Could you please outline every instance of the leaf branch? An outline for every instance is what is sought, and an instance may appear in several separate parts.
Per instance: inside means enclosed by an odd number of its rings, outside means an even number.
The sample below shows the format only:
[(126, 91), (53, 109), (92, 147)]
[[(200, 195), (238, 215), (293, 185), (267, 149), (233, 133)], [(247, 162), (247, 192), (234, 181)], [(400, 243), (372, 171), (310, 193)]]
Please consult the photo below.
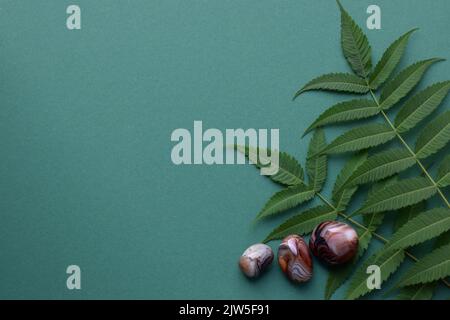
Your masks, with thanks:
[[(331, 208), (337, 212), (337, 214), (354, 225), (364, 230), (365, 231), (369, 232), (376, 238), (380, 241), (384, 243), (388, 243), (390, 241), (378, 233), (377, 233), (368, 229), (364, 224), (360, 223), (347, 215), (345, 213), (338, 211), (338, 209), (324, 196), (319, 192), (315, 192), (318, 197), (323, 203)], [(417, 258), (412, 254), (406, 250), (404, 250), (404, 252), (409, 258), (415, 262), (416, 262), (420, 260)], [(450, 283), (445, 279), (441, 279), (442, 282), (449, 288), (450, 288)], [(425, 167), (424, 168), (426, 171)]]
[(371, 96), (373, 100), (377, 105), (379, 107), (380, 113), (385, 120), (388, 125), (395, 134), (398, 139), (402, 144), (408, 151), (414, 159), (416, 163), (420, 168), (423, 173), (430, 181), (436, 189), (439, 195), (448, 208), (450, 208), (450, 203), (446, 197), (437, 183), (430, 174), (426, 168), (417, 156), (413, 150), (403, 138), (394, 125), (384, 110), (382, 109), (378, 99), (373, 91), (370, 87), (369, 83), (367, 83), (369, 90)]

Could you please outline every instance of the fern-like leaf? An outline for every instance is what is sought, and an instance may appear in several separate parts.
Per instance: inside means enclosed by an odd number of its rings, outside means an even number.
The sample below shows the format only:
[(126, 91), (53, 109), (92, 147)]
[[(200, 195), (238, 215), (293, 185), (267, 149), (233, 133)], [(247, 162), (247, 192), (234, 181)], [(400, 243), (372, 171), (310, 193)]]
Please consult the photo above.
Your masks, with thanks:
[(437, 179), (437, 183), (439, 187), (445, 187), (450, 185), (450, 155), (447, 155), (443, 160), (439, 168)]
[(415, 164), (417, 162), (408, 150), (396, 148), (390, 150), (384, 151), (376, 154), (368, 158), (354, 173), (349, 179), (348, 185), (351, 186), (378, 181), (407, 169)]
[(371, 48), (366, 36), (361, 29), (338, 1), (338, 3), (341, 13), (341, 42), (344, 55), (353, 71), (362, 78), (367, 78), (371, 70), (372, 65), (371, 58)]
[(450, 140), (450, 110), (440, 115), (424, 127), (417, 140), (415, 151), (418, 158), (422, 159), (427, 157), (437, 152), (447, 144)]
[(450, 89), (450, 80), (445, 82), (438, 83), (429, 87), (415, 95), (405, 103), (405, 104), (400, 110), (395, 119), (395, 125), (399, 133), (405, 132), (416, 126), (421, 121), (431, 114), (441, 103), (447, 95)]
[(403, 277), (397, 287), (402, 287), (424, 283), (427, 283), (450, 276), (450, 245), (445, 245), (432, 251), (432, 252), (424, 257), (419, 261), (415, 263)]
[(308, 158), (306, 162), (306, 168), (308, 175), (310, 188), (311, 188), (317, 192), (321, 190), (325, 181), (327, 172), (327, 155), (317, 155), (319, 151), (323, 150), (326, 145), (326, 141), (324, 131), (320, 129), (315, 131), (310, 143), (308, 153)]
[(289, 219), (273, 230), (266, 238), (263, 242), (268, 242), (274, 240), (281, 239), (288, 235), (293, 234), (300, 234), (302, 235), (311, 232), (319, 223), (330, 220), (335, 220), (337, 216), (337, 212), (328, 206), (324, 205), (309, 209)]
[(272, 196), (258, 215), (256, 219), (259, 219), (279, 213), (292, 208), (305, 202), (312, 199), (315, 195), (315, 191), (305, 186), (300, 184), (300, 185), (291, 186), (279, 192)]
[(402, 57), (405, 50), (407, 44), (412, 33), (418, 29), (413, 29), (403, 35), (389, 46), (378, 63), (374, 69), (373, 73), (371, 74), (369, 82), (372, 89), (375, 90), (385, 82), (390, 76), (400, 61)]
[(403, 225), (392, 237), (385, 247), (385, 250), (389, 250), (404, 249), (418, 244), (438, 236), (448, 230), (450, 230), (450, 209), (440, 208), (435, 208), (420, 214)]
[(357, 99), (339, 103), (333, 106), (320, 115), (305, 131), (304, 135), (316, 128), (331, 124), (346, 122), (359, 119), (367, 118), (375, 115), (379, 113), (380, 111), (376, 103), (370, 100), (364, 99)]
[(417, 85), (428, 68), (433, 64), (439, 61), (443, 60), (435, 58), (418, 62), (408, 67), (399, 74), (393, 79), (387, 83), (382, 92), (380, 102), (381, 103), (380, 107), (385, 110), (390, 108), (395, 105), (398, 101), (404, 97)]
[(420, 214), (426, 210), (426, 201), (423, 201), (416, 204), (406, 207), (402, 208), (395, 214), (395, 218), (393, 228), (394, 232), (398, 231), (403, 225)]
[[(287, 186), (291, 186), (299, 184), (304, 184), (304, 175), (303, 170), (299, 162), (292, 156), (284, 152), (279, 152), (279, 171), (275, 175), (267, 176), (272, 180), (277, 183)], [(236, 145), (235, 149), (245, 155), (255, 167), (261, 168), (270, 161), (274, 161), (263, 155), (271, 154), (272, 150), (265, 150), (260, 156), (259, 151), (262, 148), (255, 148), (246, 146)]]
[(330, 143), (321, 153), (334, 154), (344, 153), (346, 152), (362, 150), (382, 144), (392, 140), (395, 136), (395, 132), (388, 126), (384, 124), (373, 124), (362, 127), (357, 127), (343, 134)]
[(318, 77), (310, 81), (295, 94), (293, 99), (296, 99), (298, 96), (307, 91), (317, 90), (341, 92), (346, 92), (359, 94), (363, 94), (368, 93), (369, 89), (365, 81), (357, 76), (347, 73), (330, 73)]
[(427, 178), (419, 177), (417, 178), (412, 178), (403, 180), (376, 192), (368, 198), (362, 207), (354, 214), (365, 214), (393, 210), (408, 206), (429, 198), (437, 192), (436, 188)]
[(375, 265), (379, 266), (381, 275), (381, 283), (387, 280), (391, 274), (395, 272), (404, 260), (404, 254), (403, 250), (391, 251), (384, 252), (382, 248), (381, 252), (378, 252), (369, 257), (365, 263), (357, 270), (353, 276), (346, 294), (346, 299), (351, 300), (356, 299), (370, 292), (372, 290), (367, 287), (367, 279), (368, 275), (366, 273), (367, 267), (371, 265)]

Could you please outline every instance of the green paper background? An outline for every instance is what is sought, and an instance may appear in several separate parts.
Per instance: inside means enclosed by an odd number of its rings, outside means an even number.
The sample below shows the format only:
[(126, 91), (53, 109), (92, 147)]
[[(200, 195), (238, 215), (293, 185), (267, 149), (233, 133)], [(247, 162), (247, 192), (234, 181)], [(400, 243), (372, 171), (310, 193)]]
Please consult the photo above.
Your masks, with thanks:
[[(72, 1), (50, 0), (0, 0), (0, 13), (0, 298), (41, 298), (262, 299), (322, 299), (327, 275), (326, 269), (315, 260), (314, 278), (306, 285), (295, 285), (286, 280), (276, 265), (258, 281), (249, 281), (238, 271), (237, 260), (246, 247), (262, 239), (288, 215), (255, 224), (251, 223), (267, 199), (279, 188), (249, 166), (174, 166), (170, 159), (171, 148), (170, 133), (177, 128), (192, 128), (194, 120), (202, 120), (205, 128), (280, 128), (280, 147), (304, 161), (309, 137), (300, 140), (301, 133), (324, 109), (343, 99), (342, 95), (307, 93), (295, 102), (290, 101), (294, 92), (307, 81), (323, 73), (350, 70), (342, 56), (339, 41), (339, 13), (335, 1), (263, 0), (230, 1), (121, 0)], [(388, 0), (366, 1), (342, 0), (343, 4), (368, 35), (376, 62), (386, 47), (401, 34), (416, 26), (421, 28), (412, 38), (402, 65), (421, 59), (437, 56), (449, 58), (450, 1)], [(82, 12), (82, 31), (66, 30), (66, 6), (74, 3), (80, 5)], [(365, 28), (366, 9), (372, 3), (382, 7), (382, 30), (370, 31)], [(82, 290), (69, 291), (66, 287), (66, 266), (76, 264), (82, 268)], [(419, 87), (449, 78), (450, 62), (433, 66)], [(333, 157), (330, 162), (328, 179), (324, 193), (329, 194), (332, 184), (346, 157)], [(326, 130), (328, 141), (346, 128), (334, 127)], [(440, 285), (434, 297), (447, 298), (450, 292)], [(341, 288), (334, 298), (341, 298), (344, 292)], [(383, 294), (378, 292), (368, 297), (380, 298)], [(448, 108), (448, 97), (440, 110)]]

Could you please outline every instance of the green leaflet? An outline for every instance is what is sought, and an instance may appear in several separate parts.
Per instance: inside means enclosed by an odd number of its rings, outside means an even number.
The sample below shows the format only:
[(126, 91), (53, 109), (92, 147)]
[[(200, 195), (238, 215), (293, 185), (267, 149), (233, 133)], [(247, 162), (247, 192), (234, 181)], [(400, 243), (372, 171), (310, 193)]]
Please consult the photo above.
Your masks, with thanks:
[[(296, 159), (288, 154), (283, 152), (279, 152), (279, 169), (278, 173), (274, 175), (268, 176), (273, 181), (283, 185), (290, 186), (304, 183), (304, 175), (303, 170), (301, 166)], [(266, 152), (262, 152), (262, 157), (258, 154), (260, 149), (253, 148), (236, 145), (234, 148), (246, 156), (256, 167), (261, 168), (263, 164), (268, 163), (269, 159), (263, 156), (269, 154)], [(265, 150), (271, 153), (271, 150)]]
[(391, 140), (395, 137), (395, 133), (389, 126), (382, 124), (373, 124), (360, 127), (358, 127), (351, 130), (338, 137), (325, 148), (322, 152), (329, 154), (335, 154), (361, 150), (376, 146), (387, 142)]
[(395, 119), (395, 125), (399, 133), (405, 132), (416, 126), (421, 121), (431, 114), (442, 102), (450, 89), (450, 80), (445, 82), (438, 83), (429, 87), (415, 95), (405, 103), (405, 104), (400, 110)]
[(294, 186), (289, 187), (279, 192), (272, 196), (258, 215), (257, 219), (263, 218), (290, 209), (307, 201), (312, 199), (315, 195), (315, 191), (303, 185), (299, 184)]
[(274, 240), (281, 239), (288, 235), (293, 234), (300, 234), (302, 235), (311, 232), (319, 223), (330, 220), (335, 220), (337, 216), (337, 212), (328, 206), (324, 205), (309, 209), (300, 214), (293, 217), (289, 219), (273, 230), (266, 238), (263, 242), (268, 242)]
[(394, 225), (393, 228), (394, 232), (398, 231), (405, 223), (414, 218), (426, 210), (426, 201), (423, 201), (416, 204), (400, 209), (395, 215)]
[(313, 190), (317, 191), (321, 190), (325, 181), (327, 172), (327, 159), (326, 155), (315, 155), (318, 153), (326, 146), (326, 141), (324, 131), (319, 129), (315, 131), (310, 143), (308, 153), (308, 158), (306, 162), (306, 169), (308, 174), (309, 180), (309, 185)]
[(359, 259), (365, 252), (368, 247), (370, 241), (373, 235), (369, 231), (357, 228), (357, 231), (359, 239), (359, 247), (357, 256), (350, 262), (342, 266), (337, 267), (330, 270), (325, 289), (325, 299), (329, 300), (337, 289), (348, 279), (354, 270), (355, 266)]
[[(377, 212), (375, 213), (367, 214), (363, 216), (363, 222), (364, 224), (367, 228), (369, 232), (375, 232), (377, 228), (381, 225), (384, 219), (385, 213), (381, 212)], [(369, 190), (368, 195), (369, 197), (380, 190), (384, 189), (388, 186), (392, 185), (397, 182), (397, 178), (396, 177), (392, 177), (392, 178), (381, 181), (377, 183)]]
[(371, 117), (379, 113), (380, 111), (376, 103), (370, 100), (364, 99), (357, 99), (339, 103), (333, 106), (321, 114), (305, 131), (304, 135), (314, 129), (320, 127), (330, 124), (332, 124), (344, 122)]
[[(368, 214), (363, 216), (363, 222), (367, 229), (357, 233), (362, 235), (359, 238), (359, 250), (366, 250), (372, 237), (372, 232), (375, 232), (382, 223), (384, 219), (385, 213), (374, 213)], [(369, 190), (368, 195), (369, 196), (380, 190), (397, 182), (396, 176), (377, 183)]]
[(422, 213), (407, 222), (392, 236), (390, 240), (385, 246), (385, 250), (389, 250), (404, 249), (415, 245), (438, 236), (448, 230), (450, 230), (450, 209), (439, 208), (435, 208)]
[(393, 176), (388, 178), (381, 181), (376, 182), (371, 189), (370, 189), (368, 193), (368, 197), (372, 196), (372, 195), (381, 190), (398, 182), (398, 176), (396, 175)]
[(348, 182), (349, 186), (359, 185), (380, 180), (402, 171), (414, 165), (416, 161), (409, 151), (403, 148), (396, 148), (390, 150), (384, 151), (376, 154), (368, 158), (354, 173), (350, 178)]
[(448, 231), (439, 236), (436, 240), (435, 245), (434, 243), (434, 248), (438, 248), (442, 246), (450, 244), (450, 231)]
[(358, 228), (357, 227), (359, 239), (358, 248), (358, 253), (357, 257), (360, 258), (361, 258), (366, 250), (367, 250), (371, 240), (372, 240), (372, 233), (369, 229), (365, 230)]
[(432, 299), (434, 291), (436, 287), (436, 283), (426, 283), (428, 284), (423, 284), (402, 288), (399, 293), (396, 297), (395, 299), (398, 300), (428, 300)]
[(437, 183), (439, 187), (445, 187), (450, 185), (450, 155), (447, 155), (443, 160), (439, 168), (438, 173), (437, 179)]
[(337, 210), (340, 211), (344, 211), (347, 207), (353, 196), (357, 190), (359, 188), (355, 187), (350, 187), (352, 188), (347, 188), (345, 189), (341, 192), (339, 194), (336, 198), (333, 198), (334, 204)]
[(424, 257), (419, 261), (415, 263), (403, 277), (397, 287), (403, 287), (423, 283), (427, 283), (450, 276), (450, 243), (449, 245), (445, 245), (432, 251), (432, 252)]
[(335, 184), (333, 188), (332, 197), (333, 202), (338, 211), (342, 211), (345, 210), (353, 195), (356, 191), (358, 187), (343, 188), (352, 174), (360, 165), (367, 157), (367, 153), (363, 152), (349, 159), (345, 165), (342, 169), (337, 178)]
[(374, 232), (382, 223), (384, 219), (384, 213), (372, 213), (370, 214), (364, 215), (363, 220), (365, 225), (369, 231)]
[(344, 166), (337, 177), (334, 185), (332, 195), (333, 193), (333, 198), (337, 197), (339, 193), (343, 190), (344, 186), (347, 185), (349, 179), (352, 175), (367, 158), (367, 152), (363, 152), (358, 154), (351, 157)]
[[(436, 280), (435, 282), (414, 285), (402, 288), (400, 288), (399, 293), (396, 297), (397, 300), (427, 300), (432, 298), (435, 289), (437, 284)], [(435, 249), (447, 244), (450, 244), (450, 232), (448, 231), (440, 235), (437, 239), (434, 245)]]
[(330, 74), (326, 74), (318, 77), (309, 82), (295, 94), (293, 99), (296, 99), (298, 96), (307, 91), (316, 90), (334, 91), (364, 94), (368, 92), (369, 88), (364, 80), (354, 75), (346, 73), (332, 73)]
[(436, 240), (434, 244), (434, 248), (436, 249), (446, 245), (450, 245), (450, 231), (447, 231), (439, 236)]
[(425, 127), (419, 135), (416, 145), (415, 151), (418, 158), (422, 159), (427, 157), (435, 153), (445, 146), (450, 140), (450, 110), (438, 116), (435, 120), (433, 120), (427, 125)]
[(373, 73), (371, 74), (369, 82), (372, 89), (375, 90), (385, 82), (393, 72), (400, 61), (402, 57), (407, 44), (412, 33), (418, 29), (413, 29), (403, 35), (388, 47), (388, 48), (384, 53), (382, 57), (374, 69)]
[(346, 299), (351, 300), (356, 299), (372, 291), (367, 287), (367, 281), (368, 275), (366, 272), (368, 266), (372, 265), (376, 265), (380, 267), (381, 275), (381, 283), (387, 280), (391, 274), (395, 272), (403, 261), (404, 259), (404, 254), (403, 250), (392, 251), (392, 250), (385, 252), (382, 250), (374, 254), (370, 257), (367, 260), (354, 274), (349, 285), (346, 296)]
[(354, 21), (350, 15), (349, 15), (338, 1), (338, 3), (341, 13), (341, 43), (344, 55), (353, 71), (362, 78), (367, 78), (371, 70), (372, 65), (371, 58), (371, 48), (366, 36), (358, 25)]
[(395, 77), (394, 79), (387, 83), (382, 92), (380, 102), (380, 107), (385, 110), (390, 108), (395, 105), (398, 101), (407, 95), (419, 82), (426, 71), (432, 64), (443, 60), (441, 59), (429, 59), (414, 64), (408, 67)]
[(403, 180), (374, 193), (373, 195), (369, 196), (364, 205), (354, 214), (363, 214), (387, 211), (397, 209), (414, 204), (429, 198), (437, 192), (436, 188), (427, 178), (419, 177), (417, 178), (412, 178)]
[(329, 271), (329, 273), (325, 289), (324, 298), (327, 300), (331, 299), (332, 295), (343, 285), (345, 281), (349, 278), (353, 271), (356, 263), (352, 261), (342, 266), (340, 266)]

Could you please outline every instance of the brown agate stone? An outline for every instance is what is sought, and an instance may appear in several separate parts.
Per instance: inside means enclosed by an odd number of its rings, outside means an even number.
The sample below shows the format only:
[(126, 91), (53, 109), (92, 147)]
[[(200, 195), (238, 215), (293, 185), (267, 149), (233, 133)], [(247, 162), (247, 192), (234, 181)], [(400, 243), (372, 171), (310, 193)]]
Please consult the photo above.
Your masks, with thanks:
[(355, 230), (345, 223), (334, 221), (327, 221), (318, 225), (313, 231), (309, 242), (309, 246), (314, 255), (327, 263), (331, 265), (337, 265), (345, 263), (352, 259), (358, 251), (358, 236)]
[(281, 269), (289, 279), (295, 282), (299, 282), (299, 283), (308, 281), (312, 277), (313, 271), (313, 263), (309, 252), (308, 247), (303, 238), (297, 235), (290, 235), (283, 240), (278, 249), (278, 261)]

